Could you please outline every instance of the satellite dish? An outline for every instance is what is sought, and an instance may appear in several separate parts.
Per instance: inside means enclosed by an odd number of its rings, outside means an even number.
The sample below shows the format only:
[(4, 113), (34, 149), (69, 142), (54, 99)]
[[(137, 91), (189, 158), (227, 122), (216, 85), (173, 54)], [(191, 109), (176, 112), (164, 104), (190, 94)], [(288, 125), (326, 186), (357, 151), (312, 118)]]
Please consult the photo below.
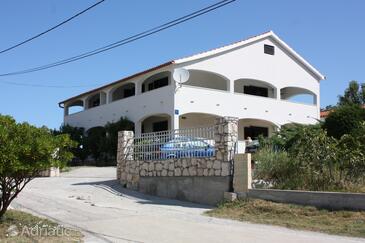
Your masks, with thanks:
[(179, 69), (175, 69), (173, 73), (173, 77), (175, 81), (179, 84), (182, 84), (188, 81), (190, 75), (188, 70), (181, 68), (177, 68)]

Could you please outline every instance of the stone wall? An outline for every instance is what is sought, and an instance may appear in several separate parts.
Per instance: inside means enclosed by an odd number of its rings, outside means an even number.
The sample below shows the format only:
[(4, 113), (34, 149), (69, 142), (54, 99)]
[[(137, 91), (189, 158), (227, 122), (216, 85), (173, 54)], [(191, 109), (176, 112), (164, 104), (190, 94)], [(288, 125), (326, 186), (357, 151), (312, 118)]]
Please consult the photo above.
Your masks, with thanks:
[(60, 169), (57, 167), (52, 167), (47, 170), (41, 171), (39, 174), (40, 177), (59, 177), (60, 175)]
[(238, 119), (231, 117), (222, 117), (216, 119), (214, 136), (215, 144), (215, 156), (203, 158), (185, 158), (161, 160), (146, 160), (144, 161), (140, 160), (134, 161), (132, 155), (132, 147), (134, 136), (133, 132), (127, 131), (123, 131), (119, 132), (118, 143), (117, 166), (117, 178), (121, 184), (128, 188), (135, 190), (139, 190), (140, 178), (143, 177), (226, 177), (232, 175), (232, 161), (234, 154), (234, 148), (238, 138)]
[(303, 205), (329, 209), (334, 210), (365, 210), (365, 193), (356, 193), (334, 192), (308, 191), (287, 190), (267, 189), (249, 189), (248, 193), (237, 193), (239, 199), (253, 198), (267, 200), (282, 203), (287, 203)]

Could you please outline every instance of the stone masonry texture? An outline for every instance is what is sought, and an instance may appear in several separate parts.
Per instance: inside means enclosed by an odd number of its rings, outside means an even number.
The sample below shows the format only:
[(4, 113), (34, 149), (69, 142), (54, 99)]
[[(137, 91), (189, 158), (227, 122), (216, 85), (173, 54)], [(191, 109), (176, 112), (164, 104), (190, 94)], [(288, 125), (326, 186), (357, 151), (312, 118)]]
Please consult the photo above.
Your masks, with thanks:
[(133, 144), (134, 134), (130, 131), (120, 131), (118, 135), (117, 173), (117, 179), (126, 187), (134, 190), (138, 190), (140, 177), (170, 177), (193, 176), (231, 176), (233, 172), (232, 163), (235, 145), (238, 139), (238, 118), (230, 117), (220, 117), (215, 120), (215, 130), (214, 134), (215, 146), (215, 156), (211, 157), (197, 158), (184, 158), (160, 160), (133, 160)]

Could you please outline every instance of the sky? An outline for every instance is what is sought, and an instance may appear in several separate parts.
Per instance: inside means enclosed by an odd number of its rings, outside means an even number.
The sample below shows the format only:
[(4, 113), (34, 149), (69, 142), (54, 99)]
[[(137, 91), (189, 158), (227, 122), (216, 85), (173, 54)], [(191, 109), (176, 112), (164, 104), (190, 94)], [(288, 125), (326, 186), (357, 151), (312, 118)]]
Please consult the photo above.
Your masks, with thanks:
[[(365, 0), (305, 0), (300, 1), (286, 0), (238, 0), (232, 4), (188, 22), (146, 38), (95, 56), (55, 68), (23, 75), (0, 77), (0, 114), (13, 116), (19, 122), (26, 121), (37, 126), (45, 125), (51, 128), (59, 128), (63, 120), (63, 110), (58, 107), (58, 102), (88, 90), (171, 60), (214, 48), (272, 30), (283, 40), (323, 74), (328, 78), (321, 82), (321, 107), (336, 103), (338, 95), (342, 94), (349, 81), (354, 80), (365, 83)], [(6, 53), (0, 54), (0, 74), (30, 68), (73, 56), (105, 45), (174, 19), (214, 3), (219, 0), (137, 0), (131, 1), (107, 0), (95, 8), (57, 29), (33, 41)], [(63, 1), (58, 0), (1, 0), (0, 5), (0, 49), (4, 49), (51, 27), (93, 4), (96, 0)], [(65, 86), (68, 88), (52, 88), (11, 85), (6, 82), (21, 83), (32, 85)]]

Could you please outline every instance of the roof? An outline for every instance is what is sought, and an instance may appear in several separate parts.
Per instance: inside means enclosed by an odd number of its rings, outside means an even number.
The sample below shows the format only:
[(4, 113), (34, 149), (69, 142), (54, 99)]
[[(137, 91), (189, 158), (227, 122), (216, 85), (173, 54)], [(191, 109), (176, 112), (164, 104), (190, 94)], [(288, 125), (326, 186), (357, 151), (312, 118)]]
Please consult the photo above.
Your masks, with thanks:
[(80, 94), (76, 96), (69, 98), (60, 102), (59, 101), (59, 105), (72, 100), (79, 98), (83, 96), (103, 89), (114, 85), (131, 79), (136, 77), (159, 69), (170, 65), (174, 63), (174, 61), (170, 61), (165, 63), (164, 63), (146, 70), (139, 72), (116, 81), (109, 83), (105, 85), (91, 90)]
[(333, 111), (331, 110), (324, 110), (320, 111), (320, 118), (325, 118)]
[(113, 82), (73, 97), (60, 102), (59, 105), (69, 101), (80, 97), (97, 91), (116, 84), (122, 82), (126, 81), (139, 76), (159, 69), (173, 64), (182, 64), (193, 61), (197, 61), (197, 60), (222, 53), (257, 41), (270, 37), (274, 40), (294, 57), (311, 72), (316, 76), (318, 80), (324, 80), (325, 76), (323, 75), (303, 58), (283, 41), (272, 31), (268, 31), (259, 35), (253, 36), (243, 40), (221, 47), (210, 50), (186, 57), (174, 60), (172, 60), (154, 67), (146, 70)]
[[(330, 113), (333, 112), (335, 108), (331, 108), (333, 109), (321, 110), (320, 113), (320, 118), (327, 118)], [(363, 107), (361, 108), (365, 109), (365, 104), (360, 106)]]

